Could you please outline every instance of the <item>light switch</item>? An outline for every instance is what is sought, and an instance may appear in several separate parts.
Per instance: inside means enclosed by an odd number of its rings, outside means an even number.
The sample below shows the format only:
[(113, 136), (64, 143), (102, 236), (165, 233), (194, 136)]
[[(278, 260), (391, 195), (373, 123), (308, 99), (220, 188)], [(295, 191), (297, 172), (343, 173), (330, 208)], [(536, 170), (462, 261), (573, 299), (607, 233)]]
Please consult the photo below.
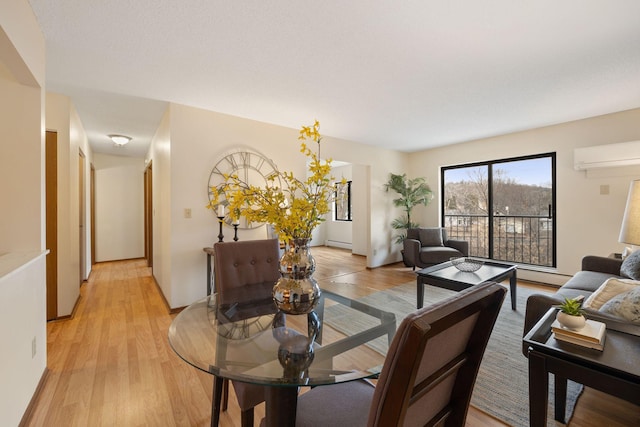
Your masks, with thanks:
[(184, 211), (184, 218), (191, 218), (192, 216), (191, 208), (185, 208)]
[(600, 185), (600, 195), (608, 195), (610, 191), (610, 189), (609, 185)]

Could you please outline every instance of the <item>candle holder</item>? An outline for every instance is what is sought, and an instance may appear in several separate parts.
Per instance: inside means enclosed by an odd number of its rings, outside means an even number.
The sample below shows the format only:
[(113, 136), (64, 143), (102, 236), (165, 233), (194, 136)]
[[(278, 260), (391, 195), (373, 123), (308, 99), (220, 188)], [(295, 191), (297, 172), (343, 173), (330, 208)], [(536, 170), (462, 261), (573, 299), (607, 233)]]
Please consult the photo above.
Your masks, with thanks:
[(219, 227), (218, 242), (223, 242), (224, 237), (223, 232), (223, 222), (225, 217), (223, 216), (218, 216), (219, 223)]
[(234, 223), (233, 224), (234, 232), (234, 236), (233, 240), (236, 241), (238, 241), (238, 225), (240, 224)]

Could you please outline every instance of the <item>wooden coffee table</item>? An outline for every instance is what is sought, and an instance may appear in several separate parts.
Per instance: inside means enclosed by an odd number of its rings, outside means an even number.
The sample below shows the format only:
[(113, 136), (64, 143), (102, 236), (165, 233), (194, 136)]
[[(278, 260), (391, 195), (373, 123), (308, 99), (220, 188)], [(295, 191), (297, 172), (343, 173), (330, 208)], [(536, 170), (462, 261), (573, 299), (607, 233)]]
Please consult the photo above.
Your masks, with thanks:
[(503, 263), (490, 260), (483, 260), (484, 264), (480, 269), (474, 272), (463, 272), (459, 270), (449, 262), (444, 263), (422, 269), (417, 272), (417, 309), (422, 308), (424, 303), (424, 285), (428, 284), (433, 286), (456, 291), (460, 291), (479, 284), (489, 281), (500, 282), (508, 278), (510, 279), (510, 285), (511, 305), (513, 310), (516, 310), (517, 266), (513, 264)]

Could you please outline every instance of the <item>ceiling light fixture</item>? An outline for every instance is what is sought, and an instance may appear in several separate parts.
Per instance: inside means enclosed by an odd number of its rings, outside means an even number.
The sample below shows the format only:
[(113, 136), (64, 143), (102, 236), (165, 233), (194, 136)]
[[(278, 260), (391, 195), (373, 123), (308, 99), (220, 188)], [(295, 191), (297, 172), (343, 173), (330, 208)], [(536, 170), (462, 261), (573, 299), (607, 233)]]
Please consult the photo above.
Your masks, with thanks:
[(132, 138), (127, 136), (114, 134), (110, 134), (112, 135), (108, 135), (115, 144), (119, 146), (123, 146), (129, 142), (130, 142)]

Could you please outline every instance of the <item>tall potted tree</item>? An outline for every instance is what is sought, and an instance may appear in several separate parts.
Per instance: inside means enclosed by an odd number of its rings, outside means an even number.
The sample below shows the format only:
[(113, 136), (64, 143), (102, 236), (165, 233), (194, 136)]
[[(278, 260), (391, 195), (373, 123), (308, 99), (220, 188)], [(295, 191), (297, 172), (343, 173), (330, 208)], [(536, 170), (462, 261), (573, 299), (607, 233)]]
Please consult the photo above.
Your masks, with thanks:
[(423, 177), (408, 179), (406, 174), (399, 175), (390, 173), (388, 182), (384, 185), (387, 192), (391, 190), (397, 193), (400, 196), (393, 200), (394, 206), (403, 208), (405, 214), (401, 217), (394, 219), (391, 224), (392, 228), (400, 231), (395, 240), (396, 243), (401, 243), (405, 240), (408, 228), (415, 228), (420, 225), (411, 221), (411, 213), (413, 208), (418, 205), (422, 205), (426, 206), (433, 198), (433, 193)]

